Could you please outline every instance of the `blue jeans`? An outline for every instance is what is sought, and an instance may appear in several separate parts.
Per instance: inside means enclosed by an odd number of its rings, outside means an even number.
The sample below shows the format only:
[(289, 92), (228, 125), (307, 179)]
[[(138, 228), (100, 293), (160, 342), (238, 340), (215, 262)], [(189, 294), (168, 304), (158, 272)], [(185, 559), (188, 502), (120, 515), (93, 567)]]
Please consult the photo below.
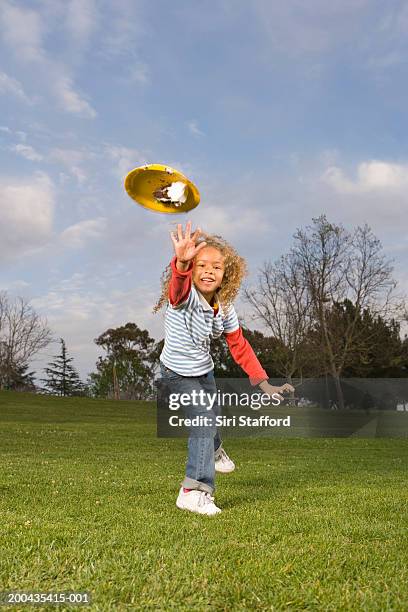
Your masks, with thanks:
[[(204, 428), (197, 427), (191, 428), (188, 443), (188, 456), (186, 468), (186, 474), (181, 486), (187, 488), (200, 490), (213, 493), (215, 488), (215, 458), (220, 454), (222, 442), (215, 423), (215, 416), (220, 414), (220, 408), (216, 402), (211, 410), (207, 410), (207, 405), (200, 403), (199, 406), (192, 403), (184, 407), (185, 415), (188, 419), (197, 416), (206, 416), (211, 423)], [(213, 370), (204, 375), (196, 377), (182, 376), (170, 369), (160, 362), (162, 380), (169, 393), (175, 393), (179, 394), (203, 391), (212, 395), (217, 392)]]

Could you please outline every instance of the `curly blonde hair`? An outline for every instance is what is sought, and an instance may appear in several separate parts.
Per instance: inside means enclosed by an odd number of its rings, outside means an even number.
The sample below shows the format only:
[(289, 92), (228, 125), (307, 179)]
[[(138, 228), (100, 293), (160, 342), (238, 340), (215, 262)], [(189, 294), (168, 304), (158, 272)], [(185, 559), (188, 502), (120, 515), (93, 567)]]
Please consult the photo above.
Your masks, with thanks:
[[(204, 241), (206, 242), (206, 247), (213, 247), (220, 251), (224, 258), (224, 273), (222, 282), (217, 292), (219, 300), (223, 309), (227, 310), (237, 296), (243, 279), (247, 274), (247, 266), (246, 262), (229, 243), (220, 236), (202, 233), (197, 245)], [(153, 309), (153, 313), (157, 313), (168, 301), (170, 279), (171, 277), (171, 268), (169, 264), (161, 275), (161, 283), (162, 291), (159, 299)]]

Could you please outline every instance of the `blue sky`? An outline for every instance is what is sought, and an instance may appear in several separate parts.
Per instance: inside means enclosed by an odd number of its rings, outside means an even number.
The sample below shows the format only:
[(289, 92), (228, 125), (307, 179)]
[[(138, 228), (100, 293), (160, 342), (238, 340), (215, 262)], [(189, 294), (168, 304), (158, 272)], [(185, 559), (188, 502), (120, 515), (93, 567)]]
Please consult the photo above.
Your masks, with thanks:
[[(134, 321), (157, 339), (162, 337), (162, 315), (151, 315), (151, 308), (158, 293), (160, 273), (172, 254), (168, 233), (176, 219), (154, 214), (135, 205), (123, 190), (123, 179), (128, 170), (144, 163), (165, 163), (185, 171), (201, 190), (201, 205), (187, 217), (207, 230), (226, 236), (248, 260), (253, 284), (261, 262), (279, 257), (289, 247), (294, 231), (321, 213), (351, 229), (367, 221), (381, 240), (388, 255), (395, 259), (395, 276), (404, 292), (408, 287), (407, 201), (408, 197), (407, 113), (408, 3), (367, 0), (298, 1), (251, 0), (184, 1), (92, 0), (1, 0), (0, 11), (0, 287), (12, 296), (23, 295), (47, 318), (56, 337), (63, 336), (83, 376), (93, 369), (98, 351), (92, 340), (108, 327)], [(34, 364), (39, 369), (57, 347), (52, 345)], [(249, 321), (248, 307), (239, 300), (238, 312)]]

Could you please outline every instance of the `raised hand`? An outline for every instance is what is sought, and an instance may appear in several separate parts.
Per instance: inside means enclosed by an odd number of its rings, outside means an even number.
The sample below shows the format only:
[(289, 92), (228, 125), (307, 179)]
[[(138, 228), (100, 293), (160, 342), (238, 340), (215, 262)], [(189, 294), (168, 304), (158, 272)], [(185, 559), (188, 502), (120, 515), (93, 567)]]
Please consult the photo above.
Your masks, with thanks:
[(196, 243), (201, 233), (200, 228), (197, 228), (191, 236), (191, 228), (192, 224), (190, 220), (186, 225), (184, 237), (181, 223), (177, 225), (177, 237), (172, 231), (170, 234), (173, 244), (176, 257), (178, 262), (183, 265), (189, 264), (194, 258), (200, 250), (206, 246), (206, 242), (202, 242), (196, 247)]

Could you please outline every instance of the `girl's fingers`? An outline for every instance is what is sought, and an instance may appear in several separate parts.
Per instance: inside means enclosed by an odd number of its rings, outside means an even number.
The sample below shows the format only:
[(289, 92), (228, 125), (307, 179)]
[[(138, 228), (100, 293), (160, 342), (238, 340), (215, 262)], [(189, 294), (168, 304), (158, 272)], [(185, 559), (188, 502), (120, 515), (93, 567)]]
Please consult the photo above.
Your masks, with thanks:
[(196, 246), (195, 250), (195, 254), (196, 254), (205, 247), (207, 243), (205, 241), (201, 242), (198, 246)]
[(191, 225), (192, 225), (191, 221), (188, 221), (186, 225), (185, 234), (185, 239), (188, 240), (190, 239), (191, 233)]
[(195, 231), (191, 237), (191, 238), (195, 243), (199, 237), (201, 233), (201, 229), (198, 227)]
[(174, 233), (171, 230), (170, 235), (170, 236), (174, 246), (178, 245), (177, 244), (177, 241)]
[(182, 229), (182, 225), (180, 224), (178, 224), (177, 227), (178, 239), (179, 241), (183, 239)]
[(288, 391), (290, 392), (294, 391), (294, 387), (291, 385), (287, 383), (285, 383), (281, 388), (282, 392)]

